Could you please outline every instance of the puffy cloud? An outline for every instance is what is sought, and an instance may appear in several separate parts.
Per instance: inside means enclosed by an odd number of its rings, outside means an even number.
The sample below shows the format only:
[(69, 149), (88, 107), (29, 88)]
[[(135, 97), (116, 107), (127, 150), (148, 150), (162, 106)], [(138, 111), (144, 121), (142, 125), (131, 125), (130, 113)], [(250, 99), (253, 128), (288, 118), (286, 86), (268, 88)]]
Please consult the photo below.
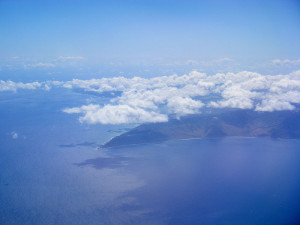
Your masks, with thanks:
[(168, 120), (168, 116), (172, 114), (179, 118), (184, 115), (198, 113), (207, 108), (229, 108), (251, 109), (259, 111), (290, 110), (295, 109), (300, 102), (300, 70), (284, 75), (262, 75), (258, 73), (244, 71), (236, 73), (218, 73), (214, 75), (208, 75), (194, 71), (188, 74), (180, 76), (176, 75), (165, 76), (150, 78), (135, 77), (131, 78), (119, 77), (85, 80), (75, 79), (67, 82), (53, 81), (26, 83), (15, 83), (11, 81), (0, 81), (0, 91), (9, 90), (15, 91), (19, 88), (28, 89), (32, 89), (41, 88), (49, 91), (53, 86), (64, 88), (82, 89), (91, 92), (96, 92), (100, 94), (104, 92), (117, 92), (121, 94), (111, 96), (110, 102), (105, 105), (101, 101), (99, 104), (89, 105), (65, 109), (64, 112), (69, 113), (76, 113), (80, 114), (80, 121), (90, 123), (101, 123), (106, 124), (156, 122), (162, 122)]
[(160, 122), (168, 120), (168, 115), (173, 114), (178, 118), (184, 115), (198, 113), (204, 108), (230, 108), (251, 109), (259, 111), (292, 110), (296, 108), (296, 104), (300, 104), (300, 71), (296, 71), (290, 74), (273, 76), (244, 71), (237, 73), (228, 73), (226, 74), (220, 73), (210, 76), (193, 70), (190, 74), (179, 76), (175, 75), (158, 77), (148, 79), (136, 77), (130, 79), (122, 77), (109, 78), (86, 80), (72, 80), (62, 85), (68, 88), (79, 88), (100, 93), (106, 91), (122, 91), (121, 95), (112, 99), (110, 104), (101, 107), (97, 105), (91, 105), (66, 109), (65, 112), (72, 113), (80, 113), (84, 115), (80, 118), (80, 122), (97, 123)]
[(77, 108), (69, 108), (64, 110), (64, 112), (69, 113), (83, 113), (84, 115), (79, 118), (80, 122), (86, 122), (90, 124), (100, 123), (105, 124), (111, 124), (134, 123), (158, 122), (165, 122), (168, 120), (168, 116), (152, 111), (147, 111), (141, 108), (135, 108), (128, 105), (111, 105), (109, 104), (102, 107), (98, 105), (88, 105)]
[(194, 114), (200, 111), (198, 110), (205, 105), (201, 101), (197, 101), (192, 99), (188, 97), (181, 97), (175, 96), (177, 97), (172, 97), (172, 98), (168, 100), (167, 106), (169, 110), (170, 113), (173, 113), (179, 116), (189, 114)]
[(230, 98), (226, 100), (222, 100), (217, 102), (211, 102), (207, 105), (210, 107), (217, 108), (231, 108), (248, 109), (252, 109), (253, 107), (253, 103), (251, 99), (247, 98)]
[(270, 88), (270, 91), (273, 92), (280, 93), (284, 93), (288, 91), (295, 90), (300, 91), (300, 80), (297, 80), (288, 78), (284, 78), (277, 81), (273, 82)]
[(0, 80), (0, 92), (6, 91), (10, 91), (17, 92), (17, 90), (22, 89), (32, 90), (41, 89), (48, 91), (54, 86), (57, 87), (61, 87), (66, 83), (64, 82), (58, 81), (54, 81), (36, 82), (26, 83), (20, 82), (6, 81)]
[(19, 89), (29, 89), (33, 90), (41, 87), (42, 85), (41, 83), (37, 82), (28, 83), (16, 82), (18, 83), (11, 81), (4, 81), (0, 80), (0, 91), (12, 91), (16, 92)]
[(46, 91), (50, 91), (51, 89), (51, 87), (47, 84), (45, 84), (44, 87)]
[(269, 112), (280, 110), (291, 110), (295, 109), (295, 105), (294, 107), (290, 102), (277, 100), (278, 99), (266, 99), (268, 100), (263, 100), (261, 104), (257, 106), (256, 105), (256, 110), (259, 111), (271, 111)]

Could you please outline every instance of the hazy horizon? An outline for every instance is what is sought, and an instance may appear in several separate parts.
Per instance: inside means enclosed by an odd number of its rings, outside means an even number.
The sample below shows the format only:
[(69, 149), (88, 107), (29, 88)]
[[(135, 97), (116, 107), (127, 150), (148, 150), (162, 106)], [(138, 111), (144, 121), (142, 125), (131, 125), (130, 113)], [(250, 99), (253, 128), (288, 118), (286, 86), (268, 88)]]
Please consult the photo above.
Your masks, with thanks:
[(79, 1), (10, 1), (2, 0), (0, 4), (0, 24), (2, 32), (0, 39), (0, 77), (8, 78), (6, 74), (25, 76), (40, 73), (35, 78), (45, 76), (63, 77), (72, 74), (83, 77), (138, 76), (151, 77), (176, 73), (180, 75), (196, 70), (202, 72), (213, 74), (219, 72), (239, 72), (244, 70), (266, 74), (288, 73), (300, 69), (300, 12), (300, 3), (296, 0), (238, 1), (234, 0), (228, 1), (219, 0), (207, 1), (159, 0), (127, 1)]

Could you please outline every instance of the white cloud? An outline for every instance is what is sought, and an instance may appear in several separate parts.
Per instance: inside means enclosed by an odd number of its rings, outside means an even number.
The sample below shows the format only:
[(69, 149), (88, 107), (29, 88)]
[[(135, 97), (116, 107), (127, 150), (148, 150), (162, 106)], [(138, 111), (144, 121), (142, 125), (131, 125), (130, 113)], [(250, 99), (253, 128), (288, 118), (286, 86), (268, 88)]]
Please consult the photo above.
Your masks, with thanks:
[(51, 89), (51, 88), (47, 83), (46, 85), (45, 83), (44, 88), (46, 91), (50, 91)]
[(279, 60), (281, 59), (275, 59), (271, 61), (273, 62), (272, 63), (276, 65), (296, 65), (300, 64), (300, 59), (291, 60), (289, 59)]
[(41, 62), (33, 64), (27, 64), (23, 66), (26, 68), (43, 68), (56, 67), (56, 65), (52, 63), (46, 63)]
[(199, 65), (199, 62), (195, 60), (190, 59), (190, 60), (185, 61), (184, 64), (184, 65), (188, 65), (195, 66)]
[(19, 89), (29, 89), (33, 90), (41, 87), (42, 86), (41, 83), (37, 82), (28, 83), (16, 82), (18, 83), (11, 81), (6, 81), (0, 80), (0, 92), (3, 91), (17, 91)]
[(216, 61), (219, 62), (233, 62), (234, 60), (230, 58), (226, 57), (222, 58)]
[(282, 101), (275, 99), (270, 99), (266, 100), (263, 100), (261, 104), (257, 106), (256, 105), (256, 110), (259, 111), (270, 111), (270, 112), (282, 110), (291, 110), (295, 109), (295, 105), (294, 107), (290, 102), (286, 101)]
[(11, 131), (11, 137), (14, 139), (18, 139), (18, 132), (17, 134), (14, 130), (12, 133)]
[(65, 60), (82, 60), (85, 58), (81, 56), (60, 56), (56, 59), (64, 61)]
[[(86, 80), (73, 80), (65, 83), (63, 87), (72, 88), (83, 88), (84, 90), (93, 91), (100, 93), (106, 91), (122, 91), (121, 96), (111, 99), (111, 103), (102, 107), (98, 105), (91, 105), (66, 109), (65, 112), (70, 113), (80, 113), (84, 115), (80, 119), (81, 122), (98, 123), (157, 122), (166, 121), (169, 114), (175, 114), (177, 118), (189, 114), (200, 113), (202, 108), (230, 108), (251, 109), (259, 111), (290, 110), (295, 109), (295, 104), (300, 104), (300, 71), (296, 71), (290, 74), (273, 76), (244, 71), (237, 73), (220, 73), (210, 76), (194, 71), (186, 75), (180, 76), (175, 75), (158, 77), (148, 79), (136, 77), (130, 79), (121, 77)], [(214, 95), (214, 99), (210, 97)]]
[(166, 115), (160, 114), (156, 112), (151, 111), (147, 111), (141, 108), (134, 108), (130, 106), (126, 105), (109, 105), (111, 104), (101, 107), (98, 105), (88, 105), (77, 108), (69, 108), (64, 110), (64, 112), (69, 113), (80, 113), (85, 114), (79, 118), (80, 122), (86, 122), (90, 124), (100, 123), (105, 124), (112, 124), (135, 123), (158, 122), (165, 122), (169, 119)]
[(211, 102), (207, 105), (210, 107), (217, 108), (234, 108), (245, 109), (249, 109), (253, 108), (253, 103), (251, 99), (247, 98), (231, 98), (227, 100), (223, 100), (216, 102)]
[(17, 92), (17, 90), (22, 89), (33, 90), (40, 89), (48, 91), (54, 86), (57, 87), (61, 87), (66, 83), (64, 82), (58, 81), (54, 81), (36, 82), (26, 83), (20, 82), (6, 81), (0, 80), (0, 92), (6, 91), (10, 91)]
[(49, 90), (54, 87), (82, 89), (91, 92), (96, 92), (100, 94), (104, 92), (119, 92), (121, 95), (112, 96), (109, 103), (105, 105), (101, 105), (102, 103), (71, 108), (65, 109), (64, 112), (69, 113), (76, 113), (80, 114), (80, 121), (90, 123), (101, 123), (106, 124), (156, 122), (167, 121), (170, 114), (174, 115), (178, 118), (184, 115), (198, 113), (207, 108), (229, 108), (251, 109), (259, 111), (290, 110), (295, 109), (300, 102), (300, 70), (284, 75), (263, 75), (256, 73), (245, 71), (234, 73), (218, 73), (214, 75), (208, 75), (194, 71), (188, 74), (180, 76), (176, 75), (164, 76), (149, 78), (134, 77), (132, 78), (118, 77), (86, 80), (75, 79), (67, 82), (53, 81), (26, 83), (15, 83), (11, 81), (0, 81), (0, 91), (10, 90), (15, 91), (20, 88), (25, 89), (39, 89)]
[(184, 97), (176, 96), (169, 99), (167, 105), (169, 112), (178, 115), (178, 117), (183, 115), (190, 114), (194, 114), (200, 111), (198, 110), (205, 105), (201, 101), (197, 101), (192, 99), (188, 97)]

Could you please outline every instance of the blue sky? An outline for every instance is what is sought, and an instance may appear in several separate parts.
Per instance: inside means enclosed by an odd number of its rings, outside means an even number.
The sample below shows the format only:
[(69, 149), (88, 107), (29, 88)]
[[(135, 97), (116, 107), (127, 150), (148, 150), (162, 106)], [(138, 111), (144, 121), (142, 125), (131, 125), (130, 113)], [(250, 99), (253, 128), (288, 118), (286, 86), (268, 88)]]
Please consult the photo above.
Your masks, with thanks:
[(263, 63), (269, 63), (276, 59), (283, 60), (290, 60), (295, 68), (300, 67), (297, 61), (300, 57), (300, 2), (295, 0), (233, 1), (152, 0), (126, 1), (62, 1), (10, 1), (0, 0), (0, 25), (1, 29), (0, 42), (0, 56), (2, 71), (7, 63), (11, 67), (20, 64), (27, 69), (46, 67), (53, 70), (58, 65), (62, 68), (78, 66), (84, 70), (102, 65), (112, 67), (120, 65), (124, 67), (138, 65), (144, 67), (148, 65), (176, 67), (188, 66), (210, 69), (220, 62), (226, 70), (235, 69), (259, 70)]

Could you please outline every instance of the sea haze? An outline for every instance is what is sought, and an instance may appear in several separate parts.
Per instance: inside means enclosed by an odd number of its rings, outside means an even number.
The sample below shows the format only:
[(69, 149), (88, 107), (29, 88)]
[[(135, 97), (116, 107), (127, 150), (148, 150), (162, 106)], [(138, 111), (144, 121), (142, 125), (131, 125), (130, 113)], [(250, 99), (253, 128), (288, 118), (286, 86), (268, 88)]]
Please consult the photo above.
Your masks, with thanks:
[(109, 103), (110, 95), (87, 95), (71, 89), (54, 88), (50, 91), (36, 90), (33, 96), (31, 90), (20, 90), (16, 93), (10, 92), (2, 92), (0, 98), (0, 141), (0, 224), (161, 224), (263, 224), (295, 224), (299, 220), (300, 178), (300, 140), (287, 139), (224, 137), (188, 140), (177, 140), (104, 149), (97, 148), (111, 138), (129, 131), (138, 124), (120, 124), (112, 125), (96, 124), (92, 125), (78, 122), (78, 117), (61, 112), (63, 108), (95, 101), (103, 105)]

